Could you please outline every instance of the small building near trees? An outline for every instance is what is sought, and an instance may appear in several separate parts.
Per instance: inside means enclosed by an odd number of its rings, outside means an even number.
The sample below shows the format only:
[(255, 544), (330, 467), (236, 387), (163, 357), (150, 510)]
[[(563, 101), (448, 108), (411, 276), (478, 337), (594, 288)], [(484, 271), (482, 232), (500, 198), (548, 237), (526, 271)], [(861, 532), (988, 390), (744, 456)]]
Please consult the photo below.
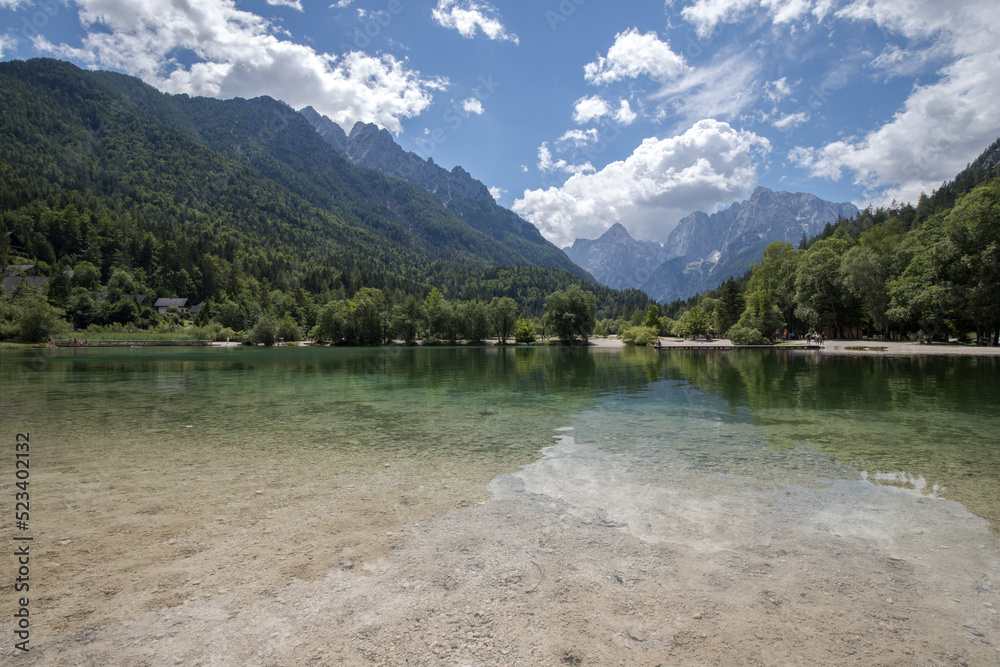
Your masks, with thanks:
[(160, 314), (166, 314), (169, 308), (176, 307), (180, 313), (193, 315), (197, 315), (201, 310), (204, 304), (202, 303), (191, 305), (189, 303), (189, 299), (185, 298), (157, 298), (152, 307)]

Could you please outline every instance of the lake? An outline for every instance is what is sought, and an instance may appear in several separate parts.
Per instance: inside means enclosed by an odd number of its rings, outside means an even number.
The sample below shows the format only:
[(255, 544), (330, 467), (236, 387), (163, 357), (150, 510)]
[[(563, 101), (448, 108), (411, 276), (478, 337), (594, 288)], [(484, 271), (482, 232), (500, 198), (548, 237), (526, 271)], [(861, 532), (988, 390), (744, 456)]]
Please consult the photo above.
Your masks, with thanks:
[[(2, 351), (0, 361), (4, 438), (31, 432), (33, 658), (38, 664), (85, 660), (124, 664), (178, 657), (190, 664), (299, 664), (306, 660), (344, 664), (606, 664), (628, 654), (627, 664), (734, 664), (752, 657), (762, 664), (864, 662), (996, 661), (1000, 637), (994, 610), (1000, 519), (1000, 361), (996, 357), (838, 356), (802, 351), (697, 351), (593, 348), (253, 349), (238, 347)], [(12, 577), (5, 577), (0, 596), (13, 600)], [(11, 469), (3, 487), (14, 492)]]

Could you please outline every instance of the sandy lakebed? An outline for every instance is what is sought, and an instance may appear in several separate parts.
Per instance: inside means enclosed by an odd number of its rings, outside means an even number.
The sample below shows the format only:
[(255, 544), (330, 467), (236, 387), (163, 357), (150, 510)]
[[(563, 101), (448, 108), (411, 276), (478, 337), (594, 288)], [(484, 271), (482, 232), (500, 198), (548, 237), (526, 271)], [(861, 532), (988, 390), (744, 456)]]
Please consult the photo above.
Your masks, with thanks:
[[(32, 548), (32, 575), (37, 577), (30, 653), (14, 652), (9, 635), (2, 653), (5, 665), (1000, 665), (1000, 544), (985, 522), (956, 502), (906, 489), (837, 478), (829, 461), (830, 477), (793, 479), (781, 488), (762, 489), (750, 479), (698, 470), (678, 459), (675, 484), (649, 484), (626, 468), (622, 455), (579, 444), (587, 417), (545, 436), (551, 441), (534, 462), (510, 470), (503, 461), (469, 472), (436, 455), (388, 458), (351, 452), (299, 452), (265, 466), (244, 466), (237, 457), (216, 466), (206, 482), (197, 450), (167, 447), (155, 457), (125, 441), (109, 443), (109, 456), (97, 461), (69, 454), (36, 474), (39, 526)], [(937, 354), (943, 347), (878, 343), (889, 354)], [(341, 456), (335, 475), (311, 476), (304, 471), (331, 456)], [(825, 353), (850, 353), (851, 343), (827, 341)], [(14, 597), (8, 575), (0, 592), (6, 602)]]

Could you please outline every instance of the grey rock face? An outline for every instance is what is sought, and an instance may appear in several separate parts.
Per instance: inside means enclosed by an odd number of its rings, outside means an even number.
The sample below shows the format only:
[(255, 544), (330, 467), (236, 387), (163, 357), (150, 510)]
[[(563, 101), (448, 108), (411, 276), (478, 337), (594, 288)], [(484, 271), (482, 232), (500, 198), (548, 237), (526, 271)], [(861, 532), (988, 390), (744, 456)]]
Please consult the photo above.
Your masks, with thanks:
[(311, 106), (303, 109), (299, 112), (316, 130), (319, 135), (339, 153), (346, 157), (347, 155), (347, 136), (343, 129), (337, 124), (328, 118), (319, 114)]
[(662, 247), (658, 243), (635, 241), (623, 226), (616, 224), (597, 240), (577, 240), (565, 253), (605, 285), (616, 288), (637, 287), (662, 302), (685, 298), (717, 286), (733, 275), (741, 275), (760, 259), (763, 249), (772, 242), (781, 241), (797, 244), (804, 235), (813, 236), (821, 232), (825, 225), (858, 214), (858, 209), (853, 204), (828, 202), (806, 193), (776, 192), (759, 186), (748, 199), (713, 214), (698, 211), (682, 219)]
[(317, 113), (311, 106), (299, 111), (326, 141), (342, 155), (353, 163), (403, 179), (434, 195), (439, 202), (446, 205), (453, 200), (462, 200), (493, 203), (493, 199), (487, 187), (458, 165), (450, 172), (434, 163), (432, 159), (426, 161), (415, 153), (408, 152), (398, 145), (389, 132), (372, 124), (356, 123), (348, 136), (335, 122)]
[(617, 289), (623, 289), (635, 287), (646, 282), (656, 268), (669, 258), (663, 246), (655, 242), (634, 240), (622, 225), (616, 223), (597, 240), (577, 239), (572, 246), (564, 249), (569, 258), (579, 265), (586, 268), (601, 284)]

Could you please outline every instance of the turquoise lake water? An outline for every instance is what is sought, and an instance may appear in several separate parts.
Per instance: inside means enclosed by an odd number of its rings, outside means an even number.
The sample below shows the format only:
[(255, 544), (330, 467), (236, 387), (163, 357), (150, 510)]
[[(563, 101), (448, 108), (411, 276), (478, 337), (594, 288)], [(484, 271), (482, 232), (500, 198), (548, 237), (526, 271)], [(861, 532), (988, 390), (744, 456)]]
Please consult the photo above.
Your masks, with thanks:
[(993, 358), (824, 356), (818, 353), (761, 351), (674, 351), (657, 353), (647, 349), (472, 348), (384, 349), (277, 348), (271, 349), (95, 349), (5, 352), (0, 357), (4, 437), (29, 429), (50, 443), (51, 475), (87, 456), (123, 462), (141, 459), (143, 449), (197, 452), (199, 462), (232, 465), (241, 458), (300, 457), (310, 466), (323, 465), (323, 451), (340, 461), (349, 456), (440, 456), (470, 469), (487, 464), (513, 470), (534, 460), (559, 428), (572, 428), (577, 442), (632, 455), (634, 476), (656, 484), (675, 484), (688, 470), (744, 477), (765, 489), (807, 483), (819, 478), (866, 479), (957, 500), (996, 528), (1000, 525), (1000, 360)]

